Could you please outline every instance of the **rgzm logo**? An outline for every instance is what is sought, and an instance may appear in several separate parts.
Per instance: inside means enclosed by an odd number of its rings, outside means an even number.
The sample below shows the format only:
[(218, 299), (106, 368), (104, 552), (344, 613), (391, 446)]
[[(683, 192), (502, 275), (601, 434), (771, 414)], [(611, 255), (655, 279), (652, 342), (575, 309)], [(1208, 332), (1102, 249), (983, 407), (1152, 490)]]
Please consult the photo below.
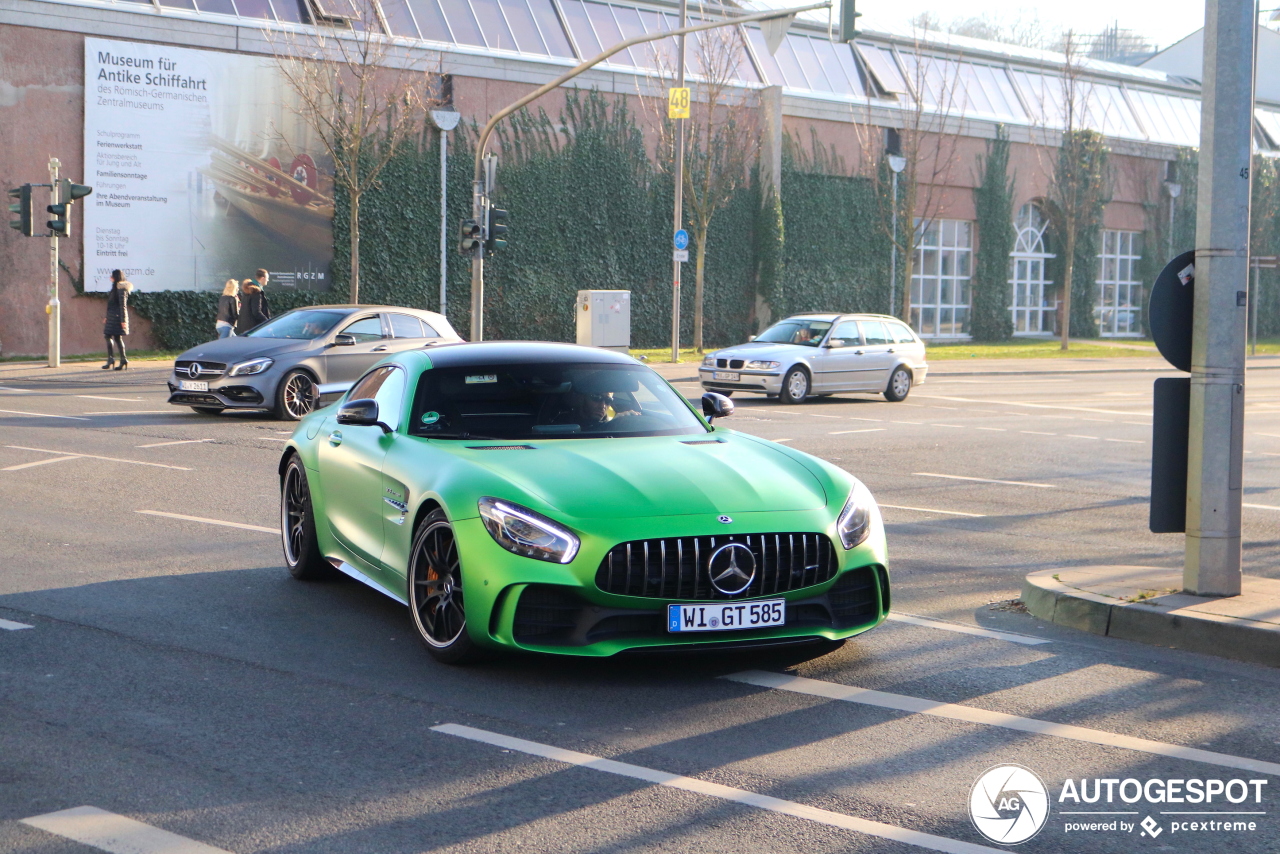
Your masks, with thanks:
[(976, 781), (971, 791), (969, 810), (971, 819), (980, 833), (993, 842), (1006, 845), (1018, 844), (1034, 837), (1045, 826), (1049, 813), (1049, 800), (1046, 787), (1037, 775), (1029, 769), (1019, 765), (1000, 765), (987, 770)]

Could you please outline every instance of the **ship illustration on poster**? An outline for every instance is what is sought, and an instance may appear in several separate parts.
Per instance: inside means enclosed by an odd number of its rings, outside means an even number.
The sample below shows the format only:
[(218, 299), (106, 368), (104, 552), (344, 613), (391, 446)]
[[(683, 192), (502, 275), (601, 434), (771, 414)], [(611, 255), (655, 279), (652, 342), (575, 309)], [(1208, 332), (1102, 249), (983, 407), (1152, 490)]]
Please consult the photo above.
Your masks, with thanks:
[(286, 171), (277, 157), (263, 159), (215, 136), (211, 140), (212, 154), (210, 163), (202, 172), (215, 184), (218, 193), (234, 211), (246, 216), (271, 233), (305, 251), (327, 255), (332, 243), (332, 224), (335, 202), (321, 188), (321, 175), (311, 155), (297, 154)]

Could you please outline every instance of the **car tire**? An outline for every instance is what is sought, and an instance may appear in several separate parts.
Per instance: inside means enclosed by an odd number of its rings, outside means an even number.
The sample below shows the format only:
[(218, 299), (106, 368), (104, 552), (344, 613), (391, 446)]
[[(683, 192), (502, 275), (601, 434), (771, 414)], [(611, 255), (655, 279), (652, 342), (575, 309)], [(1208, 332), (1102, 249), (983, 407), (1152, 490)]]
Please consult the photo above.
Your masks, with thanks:
[(310, 492), (305, 469), (299, 457), (295, 454), (291, 458), (281, 479), (281, 524), (282, 544), (286, 565), (294, 579), (306, 581), (328, 580), (336, 578), (338, 574), (320, 552), (316, 534), (316, 529)]
[(910, 392), (912, 385), (912, 379), (910, 371), (904, 365), (895, 368), (883, 393), (885, 398), (891, 402), (900, 402), (906, 399)]
[(459, 665), (471, 663), (480, 657), (480, 650), (472, 640), (468, 631), (461, 572), (454, 531), (443, 510), (437, 509), (428, 515), (420, 524), (414, 536), (407, 573), (411, 623), (417, 635), (433, 658), (444, 664)]
[(288, 421), (297, 421), (315, 409), (319, 398), (318, 388), (310, 374), (301, 370), (291, 370), (282, 378), (277, 389), (274, 414), (278, 419)]
[(224, 411), (222, 407), (191, 406), (193, 412), (205, 415), (217, 415)]
[(790, 369), (783, 378), (782, 387), (779, 396), (782, 402), (789, 404), (802, 404), (809, 395), (810, 387), (810, 376), (804, 368), (797, 366)]

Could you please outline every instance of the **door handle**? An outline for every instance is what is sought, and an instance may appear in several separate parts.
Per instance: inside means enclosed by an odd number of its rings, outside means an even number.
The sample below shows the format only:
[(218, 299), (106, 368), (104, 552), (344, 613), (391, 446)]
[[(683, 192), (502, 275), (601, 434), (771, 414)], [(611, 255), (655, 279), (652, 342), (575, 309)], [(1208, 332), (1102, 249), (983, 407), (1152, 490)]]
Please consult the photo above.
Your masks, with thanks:
[(334, 431), (329, 435), (328, 440), (332, 446), (339, 446), (342, 442), (342, 435), (340, 431)]
[(388, 345), (380, 345), (380, 346), (373, 348), (371, 352), (383, 352), (388, 349)]
[(888, 353), (893, 353), (896, 351), (892, 347), (887, 350)]
[(856, 350), (855, 352), (854, 350), (854, 355), (863, 355), (863, 351), (861, 350)]

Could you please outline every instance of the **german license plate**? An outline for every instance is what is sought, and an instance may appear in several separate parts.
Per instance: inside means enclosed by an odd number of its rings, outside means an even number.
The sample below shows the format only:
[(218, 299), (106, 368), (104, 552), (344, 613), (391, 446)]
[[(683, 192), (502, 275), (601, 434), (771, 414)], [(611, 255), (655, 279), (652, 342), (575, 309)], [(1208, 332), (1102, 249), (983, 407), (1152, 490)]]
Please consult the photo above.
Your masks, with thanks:
[(188, 391), (197, 391), (206, 392), (210, 389), (207, 381), (194, 381), (180, 380), (179, 384), (181, 390)]
[(720, 372), (718, 371), (714, 373), (714, 380), (736, 382), (740, 380), (740, 374), (737, 372)]
[(736, 630), (780, 626), (785, 625), (785, 599), (734, 603), (720, 603), (668, 605), (669, 632), (695, 632)]

